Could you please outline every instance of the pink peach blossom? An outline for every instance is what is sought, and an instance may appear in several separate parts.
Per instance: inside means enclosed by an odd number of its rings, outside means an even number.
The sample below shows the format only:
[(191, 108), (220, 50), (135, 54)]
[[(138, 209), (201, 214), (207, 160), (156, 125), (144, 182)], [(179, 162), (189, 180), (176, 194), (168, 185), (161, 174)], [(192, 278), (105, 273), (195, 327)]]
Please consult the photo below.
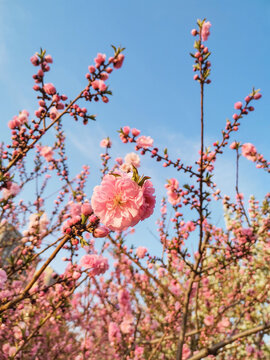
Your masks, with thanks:
[(141, 136), (136, 140), (137, 146), (140, 146), (138, 147), (146, 149), (153, 146), (153, 139), (149, 136), (143, 136), (145, 135)]
[(99, 66), (101, 65), (105, 62), (106, 58), (106, 55), (104, 54), (98, 53), (95, 59), (94, 60), (97, 68), (101, 67)]
[(207, 41), (210, 34), (210, 30), (211, 24), (208, 20), (208, 22), (204, 22), (202, 28), (201, 33), (202, 39), (203, 41)]
[(204, 318), (204, 322), (206, 326), (210, 326), (214, 324), (214, 315), (208, 315)]
[(141, 259), (145, 257), (145, 256), (148, 251), (148, 249), (142, 246), (141, 246), (139, 247), (138, 247), (136, 251), (136, 256), (137, 254), (138, 258), (142, 258)]
[(47, 162), (52, 161), (53, 159), (54, 151), (53, 153), (52, 147), (48, 146), (42, 146), (40, 149), (40, 154), (45, 158)]
[(140, 218), (139, 212), (141, 207), (144, 203), (144, 199), (143, 192), (139, 185), (128, 176), (128, 174), (122, 173), (117, 176), (107, 174), (104, 177), (100, 185), (95, 187), (91, 201), (94, 212), (100, 219), (102, 223), (112, 230), (121, 231), (126, 229), (130, 226), (133, 226), (139, 222)]
[(133, 153), (128, 153), (125, 157), (125, 163), (129, 165), (132, 165), (137, 168), (140, 167), (140, 158), (136, 153), (132, 152)]
[(256, 161), (257, 155), (257, 151), (254, 145), (250, 143), (246, 143), (242, 145), (242, 155), (247, 158), (247, 159), (252, 161)]
[(100, 145), (100, 147), (106, 148), (106, 147), (110, 148), (112, 144), (111, 140), (108, 138), (104, 138), (106, 139), (101, 140)]
[(86, 268), (87, 269), (91, 269), (90, 274), (91, 275), (93, 276), (98, 275), (105, 273), (108, 269), (109, 267), (107, 258), (103, 257), (102, 255), (92, 254), (90, 255), (85, 255), (81, 258), (80, 263), (81, 266)]

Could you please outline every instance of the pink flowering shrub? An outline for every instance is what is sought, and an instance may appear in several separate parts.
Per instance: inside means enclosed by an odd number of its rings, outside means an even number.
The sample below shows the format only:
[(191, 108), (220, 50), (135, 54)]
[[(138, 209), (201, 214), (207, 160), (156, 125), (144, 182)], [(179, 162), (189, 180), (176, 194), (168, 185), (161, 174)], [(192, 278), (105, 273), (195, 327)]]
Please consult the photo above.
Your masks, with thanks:
[[(30, 60), (35, 69), (33, 89), (38, 99), (32, 115), (24, 109), (7, 123), (12, 139), (7, 143), (1, 143), (0, 188), (0, 359), (6, 360), (32, 359), (83, 360), (142, 360), (146, 359), (175, 360), (222, 359), (226, 360), (269, 359), (268, 335), (270, 330), (269, 304), (270, 220), (270, 192), (260, 203), (253, 195), (247, 202), (238, 181), (240, 154), (254, 162), (255, 168), (270, 173), (270, 162), (250, 143), (241, 143), (231, 139), (241, 126), (243, 118), (254, 111), (254, 103), (262, 97), (255, 89), (241, 101), (235, 103), (231, 118), (226, 121), (220, 137), (212, 145), (207, 143), (204, 132), (204, 100), (211, 73), (210, 51), (203, 42), (209, 39), (211, 23), (205, 19), (197, 21), (197, 28), (190, 32), (195, 38), (193, 60), (194, 79), (199, 85), (201, 97), (201, 141), (195, 162), (187, 165), (167, 149), (159, 149), (151, 136), (146, 136), (138, 129), (125, 125), (119, 131), (120, 140), (135, 151), (115, 155), (115, 162), (111, 157), (112, 140), (108, 137), (101, 140), (101, 181), (92, 191), (87, 182), (90, 172), (89, 165), (83, 165), (81, 171), (73, 177), (66, 151), (65, 115), (85, 125), (97, 118), (86, 109), (95, 101), (101, 100), (106, 105), (111, 94), (109, 83), (112, 74), (124, 64), (123, 48), (114, 48), (113, 57), (99, 52), (92, 63), (88, 66), (84, 84), (74, 99), (70, 99), (46, 78), (54, 59), (43, 50), (33, 55)], [(133, 244), (128, 240), (137, 230), (136, 224), (152, 216), (156, 206), (155, 179), (139, 175), (137, 168), (145, 169), (143, 157), (148, 156), (162, 166), (158, 180), (170, 169), (157, 222), (158, 237), (142, 228)], [(235, 197), (226, 196), (214, 181), (217, 163), (227, 146), (236, 157)], [(212, 219), (213, 201), (223, 206), (225, 225)], [(54, 271), (55, 261), (62, 261), (63, 270)], [(54, 128), (55, 139), (45, 135)]]

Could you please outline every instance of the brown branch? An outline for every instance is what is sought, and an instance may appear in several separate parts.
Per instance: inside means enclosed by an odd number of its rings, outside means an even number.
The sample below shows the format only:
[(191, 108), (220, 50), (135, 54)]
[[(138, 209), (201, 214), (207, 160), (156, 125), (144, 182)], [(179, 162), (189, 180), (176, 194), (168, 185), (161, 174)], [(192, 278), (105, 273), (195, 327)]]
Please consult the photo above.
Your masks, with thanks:
[(265, 330), (270, 329), (270, 323), (267, 323), (267, 324), (259, 326), (255, 328), (247, 330), (230, 337), (226, 340), (222, 341), (207, 348), (205, 348), (201, 350), (196, 354), (190, 357), (189, 360), (198, 360), (203, 358), (209, 355), (213, 355), (216, 356), (219, 350), (232, 343), (242, 338), (244, 338)]
[(25, 288), (20, 295), (15, 298), (15, 299), (8, 302), (0, 307), (0, 313), (2, 313), (10, 308), (17, 303), (23, 300), (26, 296), (29, 291), (45, 270), (52, 260), (53, 260), (64, 245), (70, 238), (70, 236), (66, 235), (54, 251), (43, 265), (35, 274), (32, 279)]

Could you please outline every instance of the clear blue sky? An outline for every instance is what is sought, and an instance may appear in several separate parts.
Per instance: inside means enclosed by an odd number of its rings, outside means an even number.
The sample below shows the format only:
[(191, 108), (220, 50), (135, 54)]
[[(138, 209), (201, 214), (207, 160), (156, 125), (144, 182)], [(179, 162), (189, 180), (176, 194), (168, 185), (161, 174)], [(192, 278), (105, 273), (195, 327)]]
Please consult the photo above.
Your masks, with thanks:
[[(112, 156), (121, 156), (134, 148), (118, 144), (116, 130), (125, 124), (141, 129), (143, 134), (153, 136), (156, 146), (163, 148), (168, 145), (169, 153), (177, 152), (175, 157), (196, 160), (199, 141), (199, 91), (197, 83), (193, 81), (192, 60), (189, 55), (194, 40), (190, 33), (198, 18), (207, 18), (212, 24), (208, 45), (212, 53), (212, 85), (207, 87), (205, 108), (206, 120), (206, 140), (209, 144), (220, 138), (220, 130), (233, 113), (233, 104), (246, 96), (254, 86), (262, 89), (263, 98), (255, 104), (256, 111), (243, 120), (243, 125), (236, 139), (254, 143), (258, 150), (270, 159), (269, 142), (270, 127), (269, 116), (270, 93), (269, 72), (270, 0), (227, 1), (217, 0), (183, 0), (91, 1), (84, 0), (72, 1), (62, 0), (41, 2), (32, 0), (22, 1), (0, 0), (0, 81), (1, 115), (0, 132), (2, 138), (7, 139), (10, 132), (6, 124), (19, 111), (25, 108), (33, 115), (36, 107), (32, 76), (35, 71), (28, 59), (42, 46), (55, 59), (46, 82), (53, 82), (59, 91), (67, 94), (71, 99), (85, 84), (85, 74), (97, 52), (110, 53), (110, 44), (126, 46), (126, 59), (122, 69), (112, 74), (110, 82), (114, 95), (108, 104), (94, 104), (88, 107), (89, 111), (98, 115), (96, 123), (90, 123), (86, 128), (66, 118), (69, 153), (74, 175), (85, 162), (91, 166), (91, 181), (89, 185), (89, 196), (92, 188), (99, 180), (97, 156), (100, 152), (98, 145), (101, 138), (109, 135), (116, 146)], [(243, 159), (240, 168), (246, 173), (245, 177), (240, 175), (240, 190), (247, 194), (254, 193), (261, 197), (269, 190), (267, 174), (254, 170), (254, 165)], [(233, 193), (234, 165), (232, 152), (227, 152), (223, 162), (217, 162), (218, 178), (225, 193)], [(147, 158), (142, 166), (142, 172), (151, 176), (159, 192), (158, 201), (163, 194), (163, 184), (173, 173), (153, 163)], [(155, 229), (154, 221), (150, 220), (138, 226), (138, 234), (145, 234), (145, 228)]]

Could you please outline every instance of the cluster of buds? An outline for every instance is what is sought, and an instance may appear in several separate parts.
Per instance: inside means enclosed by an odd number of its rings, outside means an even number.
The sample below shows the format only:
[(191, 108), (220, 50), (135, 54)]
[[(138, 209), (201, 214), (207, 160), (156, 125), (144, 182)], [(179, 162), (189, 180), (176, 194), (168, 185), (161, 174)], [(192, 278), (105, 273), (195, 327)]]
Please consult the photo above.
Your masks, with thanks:
[(195, 41), (194, 46), (196, 50), (195, 54), (191, 53), (190, 54), (195, 60), (195, 65), (193, 65), (193, 71), (200, 73), (194, 75), (194, 80), (198, 81), (201, 83), (205, 83), (210, 84), (211, 80), (209, 79), (211, 63), (207, 60), (211, 54), (208, 49), (202, 42), (207, 40), (210, 33), (209, 29), (211, 25), (210, 22), (205, 22), (205, 18), (204, 20), (198, 20), (197, 23), (199, 27), (199, 30), (194, 29), (190, 32), (194, 36), (199, 36), (199, 39)]
[[(121, 68), (124, 60), (124, 56), (122, 52), (125, 48), (117, 48), (112, 46), (115, 52), (114, 57), (109, 58), (108, 62), (106, 62), (106, 55), (99, 52), (94, 60), (95, 66), (91, 64), (88, 68), (89, 72), (86, 75), (86, 79), (90, 80), (88, 85), (85, 89), (83, 93), (84, 98), (88, 101), (92, 101), (92, 99), (97, 102), (101, 98), (104, 103), (108, 103), (109, 99), (107, 95), (111, 95), (112, 94), (105, 82), (109, 78), (109, 74), (112, 74), (113, 68), (109, 65), (113, 65), (114, 68), (117, 69)], [(93, 92), (90, 91), (93, 90)]]
[(248, 113), (254, 111), (254, 107), (249, 105), (252, 100), (257, 100), (261, 98), (262, 96), (259, 92), (259, 90), (257, 90), (253, 89), (252, 93), (245, 97), (245, 101), (244, 105), (241, 101), (239, 101), (234, 104), (234, 108), (239, 111), (239, 113), (235, 113), (232, 115), (233, 121), (231, 121), (227, 119), (225, 130), (222, 130), (222, 141), (217, 141), (212, 144), (215, 148), (215, 153), (222, 153), (221, 149), (227, 145), (230, 137), (230, 133), (234, 131), (237, 131), (240, 125), (240, 120), (244, 115), (248, 115)]
[(79, 241), (77, 238), (77, 236), (80, 240), (82, 246), (88, 245), (86, 241), (81, 237), (84, 232), (92, 233), (94, 237), (98, 238), (102, 238), (107, 236), (109, 232), (109, 229), (99, 224), (99, 219), (93, 212), (92, 207), (89, 202), (84, 202), (83, 204), (79, 203), (72, 203), (70, 207), (70, 214), (67, 214), (63, 217), (68, 218), (64, 223), (62, 227), (62, 232), (69, 235), (72, 235), (72, 245), (78, 246)]

